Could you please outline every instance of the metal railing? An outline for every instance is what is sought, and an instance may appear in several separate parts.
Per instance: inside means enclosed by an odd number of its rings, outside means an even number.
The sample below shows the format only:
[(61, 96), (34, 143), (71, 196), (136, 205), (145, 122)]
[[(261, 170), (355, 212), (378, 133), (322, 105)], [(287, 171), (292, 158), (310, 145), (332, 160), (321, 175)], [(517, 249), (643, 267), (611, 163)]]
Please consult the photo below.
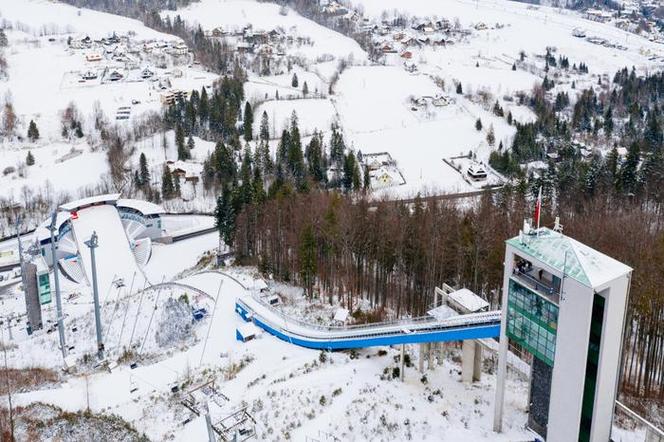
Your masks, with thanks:
[(560, 296), (559, 290), (535, 277), (525, 272), (523, 272), (515, 268), (513, 271), (512, 276), (519, 281), (548, 298), (549, 298), (558, 304)]
[(645, 428), (645, 442), (664, 442), (664, 431), (658, 428), (653, 424), (616, 399), (615, 404), (615, 410), (624, 413), (628, 417), (636, 422)]
[[(432, 317), (423, 317), (367, 324), (344, 326), (324, 326), (313, 324), (297, 319), (291, 318), (279, 312), (270, 305), (254, 296), (252, 300), (257, 302), (269, 310), (271, 314), (278, 317), (284, 324), (278, 324), (261, 315), (240, 298), (236, 301), (249, 312), (259, 317), (273, 326), (292, 335), (312, 339), (354, 339), (370, 336), (374, 337), (407, 333), (429, 333), (451, 328), (469, 325), (486, 325), (499, 323), (501, 315), (500, 311), (485, 312), (458, 316), (443, 320), (438, 320)], [(289, 328), (289, 324), (295, 324), (301, 327), (338, 336), (313, 337), (295, 331)], [(351, 332), (346, 334), (343, 332)]]

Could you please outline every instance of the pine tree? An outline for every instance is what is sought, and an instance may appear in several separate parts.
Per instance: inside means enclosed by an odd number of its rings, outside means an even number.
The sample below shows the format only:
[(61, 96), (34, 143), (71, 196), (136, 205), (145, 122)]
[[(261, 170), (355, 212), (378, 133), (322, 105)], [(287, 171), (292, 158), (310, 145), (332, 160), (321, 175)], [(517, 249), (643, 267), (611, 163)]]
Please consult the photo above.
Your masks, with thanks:
[(181, 189), (180, 178), (179, 176), (175, 174), (171, 174), (173, 185), (174, 190), (173, 190), (175, 198), (176, 197), (180, 197), (181, 195)]
[(339, 127), (335, 121), (331, 126), (332, 132), (330, 142), (330, 160), (338, 167), (342, 165), (344, 159), (345, 145), (344, 139)]
[(268, 116), (266, 112), (267, 111), (263, 111), (261, 118), (260, 129), (260, 139), (263, 141), (268, 141), (270, 137), (269, 134), (269, 125)]
[(493, 125), (491, 125), (487, 134), (486, 139), (488, 144), (493, 147), (495, 143), (495, 134), (494, 130)]
[(235, 210), (234, 212), (232, 193), (230, 187), (226, 185), (223, 185), (221, 195), (217, 198), (217, 202), (215, 210), (215, 214), (216, 226), (219, 232), (221, 238), (225, 244), (231, 247), (233, 243), (235, 226)]
[(458, 84), (457, 82), (456, 89), (456, 93), (458, 94), (462, 94), (463, 92), (462, 86), (460, 82)]
[(195, 142), (192, 135), (190, 134), (187, 141), (187, 146), (188, 154), (191, 158), (191, 149), (192, 151), (195, 147)]
[(604, 131), (606, 135), (606, 136), (610, 138), (613, 132), (614, 123), (613, 122), (613, 115), (612, 108), (613, 107), (609, 106), (604, 116)]
[(516, 65), (514, 62), (512, 66), (512, 71), (516, 71), (517, 70)]
[(365, 165), (364, 167), (363, 176), (363, 187), (366, 191), (370, 190), (371, 184), (371, 179), (370, 174), (369, 167)]
[(476, 120), (475, 127), (477, 131), (481, 131), (483, 126), (480, 118), (479, 118)]
[(296, 73), (294, 73), (292, 77), (291, 85), (293, 88), (297, 88), (299, 85), (299, 81)]
[(207, 122), (209, 115), (209, 102), (207, 92), (205, 87), (203, 87), (200, 94), (200, 100), (198, 110), (198, 114), (201, 126), (203, 126), (205, 122)]
[(32, 119), (29, 124), (27, 135), (29, 139), (33, 142), (37, 140), (40, 136), (39, 131), (36, 124)]
[(27, 166), (31, 166), (35, 164), (35, 160), (33, 155), (30, 150), (28, 153), (26, 157), (26, 162)]
[(252, 108), (248, 100), (245, 105), (244, 114), (244, 135), (245, 141), (251, 141), (253, 138), (253, 113)]
[(343, 171), (343, 175), (342, 182), (344, 190), (347, 192), (353, 189), (359, 189), (360, 185), (359, 170), (354, 153), (351, 150), (344, 158)]
[(287, 160), (288, 168), (293, 177), (298, 188), (302, 189), (306, 176), (303, 154), (297, 116), (296, 112), (293, 110), (291, 117), (291, 123), (289, 141), (287, 155)]
[(636, 143), (632, 143), (629, 148), (623, 165), (620, 170), (620, 189), (626, 194), (631, 194), (635, 193), (637, 185), (637, 170), (640, 159), (640, 146)]
[(322, 133), (315, 133), (306, 148), (305, 153), (309, 173), (315, 181), (320, 183), (324, 182), (325, 175), (324, 173), (322, 153), (323, 146), (322, 145)]
[(182, 160), (182, 161), (190, 159), (190, 154), (186, 147), (185, 143), (185, 139), (184, 130), (182, 126), (178, 124), (176, 127), (175, 136), (175, 140), (177, 148), (177, 152), (178, 160)]
[(77, 138), (81, 138), (84, 136), (80, 122), (76, 122), (75, 133), (75, 134)]
[(146, 157), (144, 153), (141, 153), (139, 160), (139, 185), (142, 187), (148, 186), (150, 183), (150, 179), (151, 179), (149, 170)]
[(7, 47), (8, 45), (8, 39), (5, 32), (3, 28), (0, 28), (0, 48)]
[(312, 225), (308, 224), (302, 231), (300, 238), (300, 245), (298, 251), (299, 274), (305, 289), (305, 293), (310, 299), (313, 295), (313, 283), (317, 270), (317, 247)]
[(254, 167), (252, 184), (252, 188), (253, 202), (256, 204), (260, 204), (265, 201), (266, 195), (264, 186), (263, 179), (260, 168)]
[(309, 93), (309, 89), (306, 80), (303, 85), (302, 92), (304, 97), (306, 98)]
[(162, 176), (162, 196), (165, 200), (170, 199), (174, 196), (174, 186), (173, 181), (170, 170), (167, 165), (164, 165)]

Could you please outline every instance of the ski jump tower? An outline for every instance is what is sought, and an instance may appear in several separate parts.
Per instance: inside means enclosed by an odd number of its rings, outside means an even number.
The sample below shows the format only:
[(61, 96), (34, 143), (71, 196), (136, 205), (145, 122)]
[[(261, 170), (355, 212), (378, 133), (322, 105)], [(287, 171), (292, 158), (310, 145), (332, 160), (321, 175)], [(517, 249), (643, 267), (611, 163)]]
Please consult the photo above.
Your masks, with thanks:
[(625, 265), (561, 233), (562, 229), (532, 228), (524, 222), (524, 229), (519, 236), (506, 241), (499, 357), (494, 423), (494, 431), (501, 431), (503, 410), (508, 342), (532, 355), (528, 426), (548, 441), (554, 442), (583, 441), (604, 442), (610, 440), (610, 436), (619, 375), (624, 325), (632, 269)]

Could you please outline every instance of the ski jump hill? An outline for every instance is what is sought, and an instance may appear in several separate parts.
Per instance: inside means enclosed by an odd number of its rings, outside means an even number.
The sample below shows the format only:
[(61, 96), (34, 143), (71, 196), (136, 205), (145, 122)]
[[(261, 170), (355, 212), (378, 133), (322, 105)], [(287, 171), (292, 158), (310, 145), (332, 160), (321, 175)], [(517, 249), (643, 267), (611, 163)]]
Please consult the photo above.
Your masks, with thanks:
[(458, 341), (498, 337), (500, 333), (501, 311), (490, 311), (466, 314), (448, 317), (437, 317), (431, 314), (423, 317), (410, 319), (362, 325), (338, 326), (317, 326), (283, 315), (258, 297), (249, 295), (236, 300), (236, 312), (247, 322), (252, 321), (256, 326), (281, 339), (292, 344), (314, 349), (335, 350), (406, 344)]
[(139, 289), (151, 284), (142, 270), (151, 259), (153, 242), (170, 243), (215, 231), (214, 218), (207, 216), (168, 214), (159, 206), (146, 201), (120, 198), (120, 194), (105, 194), (82, 199), (63, 204), (56, 211), (53, 237), (56, 248), (55, 263), (52, 258), (51, 245), (51, 220), (46, 220), (35, 230), (36, 241), (42, 255), (50, 267), (57, 265), (62, 275), (74, 282), (91, 286), (93, 281), (92, 274), (91, 252), (86, 243), (96, 231), (98, 242), (95, 252), (98, 285), (100, 292), (105, 293), (114, 285), (119, 288), (125, 286)]

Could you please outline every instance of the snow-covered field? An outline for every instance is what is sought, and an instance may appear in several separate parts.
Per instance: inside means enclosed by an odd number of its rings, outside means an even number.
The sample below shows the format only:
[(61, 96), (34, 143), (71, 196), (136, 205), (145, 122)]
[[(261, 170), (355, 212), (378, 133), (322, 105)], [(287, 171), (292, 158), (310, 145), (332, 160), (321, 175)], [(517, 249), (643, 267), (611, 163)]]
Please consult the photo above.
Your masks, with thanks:
[(164, 11), (161, 15), (167, 15), (173, 18), (178, 14), (188, 23), (199, 24), (206, 30), (211, 30), (217, 27), (221, 27), (227, 30), (235, 30), (240, 29), (249, 24), (256, 30), (270, 31), (276, 27), (294, 31), (297, 35), (310, 37), (313, 43), (293, 50), (290, 54), (296, 56), (302, 56), (311, 60), (316, 60), (327, 54), (337, 58), (341, 58), (351, 56), (358, 61), (367, 57), (356, 42), (300, 16), (296, 12), (289, 10), (286, 15), (280, 14), (280, 8), (277, 4), (256, 2), (251, 0), (202, 0), (192, 4), (188, 7), (177, 11)]
[[(377, 348), (351, 353), (326, 354), (293, 346), (266, 334), (245, 344), (235, 340), (235, 330), (243, 322), (234, 311), (235, 298), (245, 294), (245, 289), (229, 277), (217, 274), (200, 274), (186, 277), (180, 282), (204, 291), (210, 295), (201, 297), (186, 289), (167, 289), (134, 294), (110, 292), (103, 297), (102, 315), (109, 361), (122, 356), (120, 364), (109, 372), (95, 369), (80, 359), (74, 375), (66, 375), (57, 386), (14, 395), (15, 404), (22, 405), (42, 401), (73, 411), (86, 408), (88, 403), (92, 411), (118, 414), (152, 439), (194, 440), (205, 433), (205, 421), (190, 414), (170, 388), (174, 385), (194, 385), (215, 377), (218, 390), (229, 399), (210, 407), (214, 423), (244, 404), (257, 422), (256, 431), (260, 440), (303, 440), (328, 433), (342, 440), (458, 440), (465, 437), (474, 440), (525, 440), (530, 436), (523, 430), (527, 384), (516, 376), (509, 379), (507, 431), (499, 436), (491, 432), (494, 376), (488, 374), (480, 384), (468, 385), (461, 383), (457, 349), (450, 347), (440, 365), (426, 373), (426, 382), (414, 367), (407, 368), (405, 384), (391, 377), (398, 349)], [(7, 352), (11, 367), (42, 366), (57, 369), (61, 364), (56, 333), (39, 333), (30, 337), (15, 331), (14, 346)], [(78, 358), (94, 351), (94, 331), (91, 300), (87, 292), (65, 302), (68, 344), (76, 348), (71, 352)], [(208, 309), (208, 317), (199, 323), (178, 325), (185, 292), (190, 305)], [(177, 256), (180, 266), (194, 265), (196, 258), (185, 258), (176, 244), (156, 251), (168, 260)], [(254, 283), (251, 270), (230, 268), (230, 274), (252, 287)], [(202, 252), (215, 242), (208, 240), (190, 243), (188, 249)], [(415, 347), (407, 350), (416, 366)], [(139, 362), (136, 369), (128, 367), (131, 362)], [(163, 266), (159, 258), (150, 265)]]

